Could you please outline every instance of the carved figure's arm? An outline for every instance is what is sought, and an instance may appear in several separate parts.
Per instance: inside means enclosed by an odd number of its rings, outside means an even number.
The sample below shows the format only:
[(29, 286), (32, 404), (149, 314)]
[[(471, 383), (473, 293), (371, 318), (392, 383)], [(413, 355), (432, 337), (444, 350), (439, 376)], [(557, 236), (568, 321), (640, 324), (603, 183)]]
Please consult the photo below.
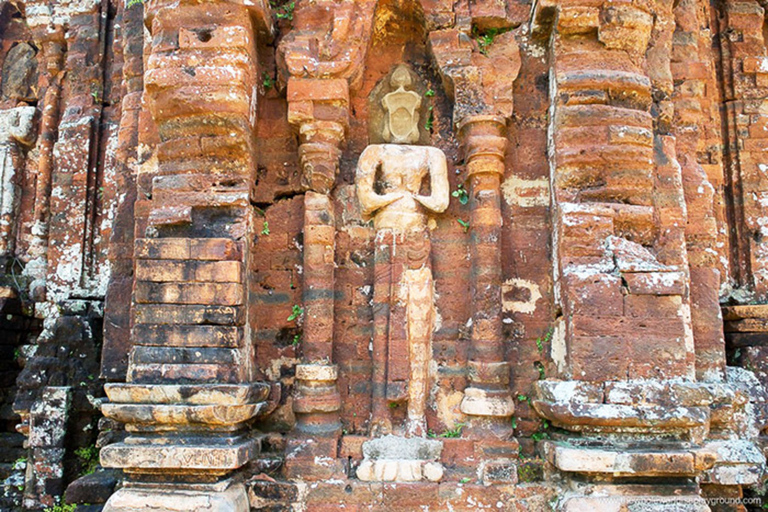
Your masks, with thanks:
[(431, 193), (430, 196), (416, 195), (412, 197), (428, 209), (438, 213), (445, 211), (449, 204), (449, 185), (447, 171), (447, 165), (445, 156), (443, 152), (436, 148), (429, 148), (428, 161), (430, 176)]
[(358, 198), (363, 214), (367, 216), (371, 215), (377, 210), (405, 196), (402, 192), (383, 194), (378, 194), (374, 191), (373, 186), (377, 169), (382, 160), (379, 147), (375, 146), (370, 146), (364, 150), (359, 159), (356, 172), (356, 185)]

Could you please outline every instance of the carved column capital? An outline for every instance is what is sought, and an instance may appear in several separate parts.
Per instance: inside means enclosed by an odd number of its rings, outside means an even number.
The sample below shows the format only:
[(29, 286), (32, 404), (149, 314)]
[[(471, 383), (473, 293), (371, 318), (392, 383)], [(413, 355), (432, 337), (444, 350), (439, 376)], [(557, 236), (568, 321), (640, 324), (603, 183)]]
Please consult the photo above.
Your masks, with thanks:
[(467, 116), (456, 125), (464, 153), (468, 176), (488, 173), (503, 176), (504, 170), (504, 159), (507, 146), (506, 129), (506, 121), (502, 116), (492, 115)]
[(288, 119), (298, 132), (300, 145), (299, 150), (300, 163), (302, 171), (302, 186), (307, 190), (327, 194), (333, 187), (338, 170), (338, 164), (348, 125), (348, 114), (349, 92), (347, 81), (343, 79), (313, 79), (291, 78), (288, 83), (287, 99), (289, 103), (288, 112)]

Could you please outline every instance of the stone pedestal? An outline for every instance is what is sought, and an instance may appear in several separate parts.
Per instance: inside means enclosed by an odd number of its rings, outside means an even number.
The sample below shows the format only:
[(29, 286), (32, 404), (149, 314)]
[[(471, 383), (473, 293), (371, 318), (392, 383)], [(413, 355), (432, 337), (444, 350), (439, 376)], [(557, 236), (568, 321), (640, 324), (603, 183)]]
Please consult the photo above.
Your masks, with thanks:
[(102, 466), (122, 469), (128, 477), (128, 485), (112, 496), (105, 507), (106, 511), (153, 510), (169, 511), (194, 510), (204, 505), (216, 511), (248, 511), (244, 487), (232, 478), (233, 473), (253, 459), (260, 449), (260, 441), (244, 430), (245, 424), (263, 409), (269, 390), (267, 385), (168, 385), (108, 384), (105, 388), (110, 401), (101, 407), (105, 417), (124, 423), (129, 434), (125, 441), (106, 446), (101, 452)]
[(240, 482), (229, 480), (213, 485), (164, 485), (161, 492), (157, 492), (156, 486), (129, 483), (114, 494), (104, 508), (105, 512), (184, 512), (202, 510), (209, 512), (244, 512), (250, 510), (245, 486)]
[(444, 444), (438, 440), (433, 440), (421, 438), (407, 438), (391, 435), (366, 441), (362, 447), (364, 459), (358, 468), (356, 473), (358, 478), (363, 481), (386, 482), (416, 482), (424, 480), (436, 482), (442, 478), (444, 470), (439, 461)]
[[(645, 503), (676, 510), (708, 510), (696, 484), (687, 490), (678, 483), (670, 486), (667, 493), (664, 484), (673, 479), (677, 482), (688, 480), (723, 486), (753, 485), (764, 469), (765, 458), (752, 441), (742, 439), (757, 418), (748, 394), (750, 385), (742, 385), (731, 375), (732, 383), (700, 383), (681, 381), (619, 381), (600, 383), (577, 381), (542, 381), (537, 384), (533, 408), (554, 425), (573, 434), (558, 434), (555, 439), (543, 442), (541, 448), (546, 460), (567, 479), (572, 490), (560, 501), (559, 511), (575, 511), (589, 507), (601, 510), (619, 510)], [(638, 479), (659, 484), (637, 486)]]

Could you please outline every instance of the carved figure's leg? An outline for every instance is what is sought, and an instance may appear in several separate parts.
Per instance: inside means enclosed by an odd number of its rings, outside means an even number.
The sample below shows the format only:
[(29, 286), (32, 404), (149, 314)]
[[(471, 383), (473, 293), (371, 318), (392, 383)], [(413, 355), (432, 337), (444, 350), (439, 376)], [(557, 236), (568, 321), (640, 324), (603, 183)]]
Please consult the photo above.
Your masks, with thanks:
[(407, 434), (413, 436), (423, 436), (427, 434), (426, 415), (426, 404), (429, 391), (429, 367), (431, 359), (431, 337), (434, 315), (434, 290), (432, 272), (429, 264), (431, 251), (430, 240), (424, 232), (413, 236), (407, 250), (408, 276), (407, 319), (410, 359), (407, 419)]
[(373, 310), (373, 320), (372, 359), (373, 368), (372, 373), (372, 415), (371, 434), (375, 436), (391, 432), (391, 424), (386, 402), (386, 379), (387, 345), (389, 334), (389, 318), (391, 295), (391, 282), (392, 274), (390, 241), (383, 237), (377, 237), (375, 252), (374, 275)]
[(409, 284), (407, 272), (407, 239), (401, 235), (396, 235), (392, 244), (390, 308), (389, 317), (389, 330), (387, 350), (386, 400), (389, 406), (399, 405), (408, 399), (407, 390), (410, 373), (409, 369), (410, 365), (408, 323), (408, 288)]
[(429, 366), (431, 358), (431, 336), (433, 312), (433, 285), (431, 271), (426, 266), (416, 270), (409, 270), (408, 329), (410, 356), (410, 378), (408, 390), (407, 433), (411, 436), (426, 436), (426, 403), (429, 390)]

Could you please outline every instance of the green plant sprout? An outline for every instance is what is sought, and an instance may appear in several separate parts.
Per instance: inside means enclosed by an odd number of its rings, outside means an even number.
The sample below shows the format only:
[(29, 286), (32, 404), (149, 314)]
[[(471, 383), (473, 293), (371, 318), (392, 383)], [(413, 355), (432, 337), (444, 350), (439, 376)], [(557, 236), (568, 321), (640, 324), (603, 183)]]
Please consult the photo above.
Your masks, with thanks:
[(43, 512), (75, 512), (77, 508), (77, 504), (65, 504), (60, 501), (52, 508), (45, 508)]
[(75, 450), (75, 454), (81, 459), (82, 468), (81, 477), (93, 473), (98, 465), (99, 461), (99, 450), (96, 446), (92, 446), (82, 447)]
[(266, 71), (262, 73), (262, 83), (263, 87), (267, 90), (271, 89), (274, 85), (275, 81)]
[(463, 228), (465, 233), (468, 232), (470, 226), (469, 222), (465, 221), (461, 219), (457, 219), (457, 221)]
[(468, 203), (469, 199), (468, 191), (464, 187), (461, 183), (457, 185), (457, 190), (453, 191), (451, 195), (459, 200), (462, 205), (466, 205)]
[(434, 119), (433, 107), (431, 105), (428, 109), (429, 115), (427, 120), (425, 124), (425, 129), (429, 131), (431, 131), (433, 127)]
[(425, 93), (425, 97), (434, 97), (435, 93), (435, 91), (430, 88)]
[(270, 4), (275, 10), (275, 17), (278, 19), (282, 19), (293, 20), (293, 18), (295, 7), (295, 1), (291, 1), (291, 2), (280, 5), (275, 1), (271, 0)]
[(304, 309), (300, 306), (295, 304), (292, 307), (292, 311), (291, 315), (287, 318), (287, 321), (294, 321), (298, 319), (304, 313)]
[(539, 353), (543, 353), (544, 347), (544, 343), (548, 343), (550, 341), (554, 331), (554, 327), (550, 327), (546, 332), (544, 336), (536, 338), (536, 343)]
[(427, 436), (431, 438), (457, 438), (461, 437), (462, 429), (467, 424), (463, 423), (457, 423), (453, 429), (449, 429), (440, 434), (437, 434), (431, 429), (428, 430)]
[(510, 28), (492, 29), (482, 32), (480, 32), (475, 26), (472, 32), (473, 38), (477, 41), (480, 53), (487, 56), (489, 47), (493, 44), (495, 37), (511, 30)]
[(457, 423), (453, 429), (447, 430), (438, 436), (442, 438), (457, 438), (461, 437), (462, 429), (467, 424), (463, 423)]
[(269, 228), (268, 221), (264, 221), (263, 223), (263, 227), (260, 234), (266, 236), (270, 234), (270, 230)]

